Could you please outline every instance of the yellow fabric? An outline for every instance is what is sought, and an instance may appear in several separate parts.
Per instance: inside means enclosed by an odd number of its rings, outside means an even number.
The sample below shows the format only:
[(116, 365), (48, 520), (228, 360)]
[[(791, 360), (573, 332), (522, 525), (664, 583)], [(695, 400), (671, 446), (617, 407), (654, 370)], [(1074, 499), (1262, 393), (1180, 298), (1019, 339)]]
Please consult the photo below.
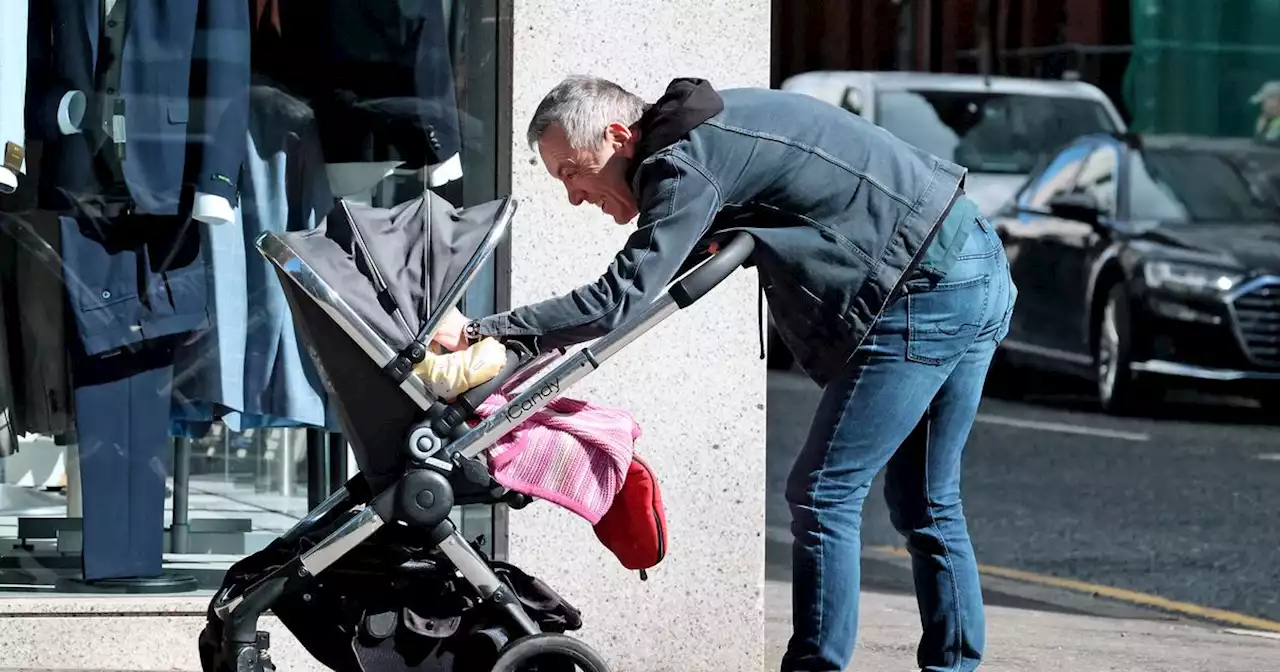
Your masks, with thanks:
[(463, 393), (492, 379), (500, 373), (507, 360), (506, 347), (494, 338), (486, 338), (463, 350), (441, 354), (428, 354), (424, 360), (415, 367), (414, 373), (426, 383), (429, 390), (439, 398), (451, 400)]

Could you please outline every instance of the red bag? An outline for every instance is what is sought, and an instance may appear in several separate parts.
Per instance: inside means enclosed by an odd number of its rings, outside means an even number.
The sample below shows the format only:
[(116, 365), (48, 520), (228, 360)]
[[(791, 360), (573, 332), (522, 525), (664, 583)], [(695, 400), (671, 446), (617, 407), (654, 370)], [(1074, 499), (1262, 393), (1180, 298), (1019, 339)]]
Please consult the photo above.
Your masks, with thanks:
[(647, 463), (638, 456), (633, 457), (627, 476), (609, 509), (594, 527), (597, 537), (619, 560), (628, 569), (639, 570), (641, 579), (647, 580), (646, 570), (655, 566), (663, 560), (668, 545), (667, 528), (660, 489), (655, 475)]

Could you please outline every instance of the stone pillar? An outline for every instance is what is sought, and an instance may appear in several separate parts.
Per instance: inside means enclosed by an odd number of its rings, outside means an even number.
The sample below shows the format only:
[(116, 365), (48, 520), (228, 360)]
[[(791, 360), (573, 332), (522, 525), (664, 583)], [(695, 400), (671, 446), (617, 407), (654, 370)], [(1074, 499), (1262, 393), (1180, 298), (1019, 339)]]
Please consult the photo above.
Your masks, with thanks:
[[(764, 494), (765, 470), (765, 365), (759, 357), (756, 273), (744, 269), (697, 303), (660, 324), (564, 394), (628, 409), (645, 430), (637, 450), (650, 462), (662, 484), (670, 530), (670, 552), (644, 583), (600, 545), (587, 521), (544, 501), (509, 515), (511, 560), (544, 579), (584, 611), (585, 626), (579, 635), (599, 649), (617, 671), (757, 671), (763, 666)], [(593, 206), (571, 207), (563, 187), (550, 176), (524, 141), (528, 120), (543, 95), (565, 75), (584, 73), (606, 77), (653, 101), (674, 76), (706, 77), (717, 88), (770, 85), (770, 5), (768, 0), (636, 0), (622, 4), (575, 0), (510, 0), (512, 44), (507, 53), (511, 84), (511, 193), (522, 202), (512, 228), (511, 302), (518, 305), (557, 295), (599, 277), (633, 228), (617, 226)]]

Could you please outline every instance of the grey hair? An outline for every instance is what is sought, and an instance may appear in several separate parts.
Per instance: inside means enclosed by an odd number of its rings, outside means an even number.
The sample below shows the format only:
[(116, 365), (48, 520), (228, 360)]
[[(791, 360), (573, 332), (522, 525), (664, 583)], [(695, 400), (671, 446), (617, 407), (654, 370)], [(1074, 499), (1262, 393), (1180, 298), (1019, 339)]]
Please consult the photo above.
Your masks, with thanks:
[(531, 149), (537, 150), (538, 141), (550, 126), (557, 125), (563, 129), (571, 148), (578, 149), (596, 148), (601, 142), (605, 128), (615, 121), (630, 126), (640, 119), (646, 108), (645, 100), (616, 84), (600, 77), (577, 75), (565, 78), (546, 95), (535, 110), (527, 131), (527, 140)]

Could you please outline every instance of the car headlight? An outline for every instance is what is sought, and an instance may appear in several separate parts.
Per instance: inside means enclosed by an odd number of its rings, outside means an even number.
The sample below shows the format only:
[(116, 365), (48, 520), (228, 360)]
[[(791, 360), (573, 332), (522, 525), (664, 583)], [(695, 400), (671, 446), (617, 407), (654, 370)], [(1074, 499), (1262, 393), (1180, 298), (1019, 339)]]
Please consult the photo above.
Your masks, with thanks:
[(1229, 270), (1179, 262), (1163, 261), (1149, 261), (1144, 266), (1144, 278), (1149, 287), (1189, 294), (1214, 295), (1230, 291), (1243, 279), (1243, 275)]

